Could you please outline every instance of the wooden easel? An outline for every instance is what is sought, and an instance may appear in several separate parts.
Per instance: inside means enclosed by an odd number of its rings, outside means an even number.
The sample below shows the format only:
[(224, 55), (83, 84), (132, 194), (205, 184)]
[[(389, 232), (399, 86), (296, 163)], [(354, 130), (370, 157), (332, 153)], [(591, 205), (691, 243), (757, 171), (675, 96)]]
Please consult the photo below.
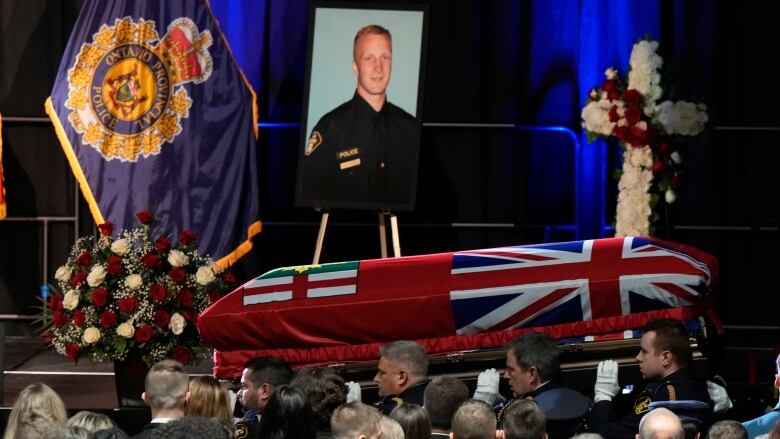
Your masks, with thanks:
[[(393, 257), (401, 257), (400, 240), (398, 230), (398, 223), (397, 216), (389, 211), (380, 211), (378, 214), (378, 220), (380, 240), (380, 252), (383, 259), (388, 257), (387, 250), (386, 224), (385, 217), (390, 217), (391, 237), (393, 248)], [(315, 250), (312, 265), (318, 265), (324, 240), (325, 233), (329, 217), (329, 211), (323, 211), (319, 229), (315, 246)]]

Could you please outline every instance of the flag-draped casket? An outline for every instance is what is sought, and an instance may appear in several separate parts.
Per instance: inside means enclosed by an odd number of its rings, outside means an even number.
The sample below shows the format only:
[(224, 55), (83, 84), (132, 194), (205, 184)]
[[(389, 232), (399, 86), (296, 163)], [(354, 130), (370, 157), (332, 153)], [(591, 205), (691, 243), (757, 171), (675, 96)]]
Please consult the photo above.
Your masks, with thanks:
[(500, 248), (276, 269), (246, 283), (205, 310), (197, 322), (203, 340), (215, 349), (215, 375), (222, 377), (238, 376), (247, 360), (260, 355), (277, 355), (295, 365), (377, 360), (379, 345), (399, 339), (412, 339), (424, 344), (430, 354), (499, 347), (523, 332), (541, 329), (557, 339), (592, 339), (631, 337), (634, 330), (653, 318), (671, 318), (692, 322), (709, 312), (709, 293), (715, 281), (717, 267), (715, 257), (694, 248), (645, 237), (628, 237)]

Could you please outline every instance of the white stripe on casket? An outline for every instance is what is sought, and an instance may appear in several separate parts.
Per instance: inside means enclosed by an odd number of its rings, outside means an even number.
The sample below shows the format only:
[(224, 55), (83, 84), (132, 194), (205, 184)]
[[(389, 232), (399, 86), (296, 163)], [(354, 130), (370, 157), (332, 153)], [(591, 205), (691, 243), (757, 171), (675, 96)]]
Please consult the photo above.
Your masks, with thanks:
[(308, 298), (321, 297), (354, 294), (356, 293), (356, 285), (352, 284), (352, 285), (339, 286), (331, 287), (313, 288), (308, 290), (307, 295)]
[(277, 301), (284, 301), (292, 299), (292, 291), (282, 291), (280, 292), (266, 293), (253, 295), (249, 295), (245, 296), (243, 301), (245, 306), (246, 305), (263, 303), (267, 303)]
[(329, 272), (317, 273), (308, 275), (309, 281), (317, 281), (348, 278), (357, 276), (357, 269), (353, 270), (345, 270)]

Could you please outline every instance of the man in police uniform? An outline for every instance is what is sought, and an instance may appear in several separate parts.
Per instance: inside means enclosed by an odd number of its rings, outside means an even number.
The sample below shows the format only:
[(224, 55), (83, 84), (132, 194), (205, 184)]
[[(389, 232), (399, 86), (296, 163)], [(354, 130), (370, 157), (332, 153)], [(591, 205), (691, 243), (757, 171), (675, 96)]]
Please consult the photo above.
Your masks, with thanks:
[(260, 434), (260, 421), (261, 415), (274, 389), (284, 384), (288, 384), (292, 377), (292, 372), (287, 363), (276, 357), (267, 356), (254, 358), (246, 363), (241, 379), (241, 389), (238, 393), (238, 398), (246, 411), (242, 420), (238, 421), (234, 427), (235, 439), (258, 438)]
[[(521, 335), (506, 345), (506, 367), (504, 376), (508, 381), (513, 394), (512, 398), (494, 406), (499, 424), (501, 426), (505, 411), (515, 400), (524, 399), (535, 399), (547, 418), (547, 432), (552, 437), (571, 437), (583, 425), (589, 406), (587, 399), (578, 392), (560, 386), (557, 381), (560, 370), (559, 351), (556, 342), (547, 334), (539, 332), (532, 332)], [(479, 382), (475, 398), (480, 398)], [(494, 393), (498, 394), (498, 386), (496, 382)], [(492, 403), (494, 398), (481, 398), (487, 399)], [(483, 378), (482, 373), (478, 379)]]
[(405, 403), (423, 405), (425, 389), (428, 383), (427, 375), (429, 362), (427, 352), (423, 346), (413, 341), (402, 340), (391, 343), (380, 348), (380, 359), (374, 380), (377, 384), (379, 396), (383, 398), (374, 405), (384, 414), (389, 415), (395, 407)]
[(325, 207), (332, 203), (371, 204), (379, 208), (410, 203), (411, 185), (415, 177), (419, 139), (419, 127), (414, 117), (387, 101), (386, 89), (390, 80), (392, 67), (392, 43), (389, 30), (377, 25), (369, 25), (359, 30), (354, 40), (352, 68), (357, 77), (357, 88), (353, 98), (322, 117), (312, 132), (305, 150), (302, 167), (301, 199), (316, 206)]
[(612, 360), (603, 361), (598, 365), (597, 378), (594, 390), (594, 405), (590, 412), (588, 421), (590, 429), (608, 439), (633, 439), (638, 432), (640, 420), (649, 411), (651, 402), (684, 400), (705, 402), (707, 408), (690, 414), (696, 417), (705, 428), (712, 411), (712, 404), (705, 382), (696, 380), (688, 367), (691, 357), (687, 331), (681, 323), (667, 319), (660, 319), (649, 322), (645, 325), (637, 359), (643, 378), (651, 381), (636, 399), (630, 413), (617, 421), (611, 399), (619, 392), (617, 363)]

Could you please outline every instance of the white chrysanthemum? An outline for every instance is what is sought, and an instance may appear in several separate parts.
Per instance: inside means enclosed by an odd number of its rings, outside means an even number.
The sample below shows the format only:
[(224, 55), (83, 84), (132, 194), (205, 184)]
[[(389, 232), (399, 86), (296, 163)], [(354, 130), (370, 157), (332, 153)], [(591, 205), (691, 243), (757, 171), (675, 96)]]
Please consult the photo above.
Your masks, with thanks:
[(702, 132), (708, 121), (707, 113), (701, 109), (701, 104), (696, 104), (684, 101), (673, 102), (669, 101), (665, 101), (657, 106), (654, 117), (655, 121), (662, 126), (665, 132), (670, 135), (675, 134), (693, 136)]
[(583, 121), (583, 125), (586, 130), (590, 132), (607, 136), (611, 136), (615, 127), (615, 123), (609, 121), (609, 104), (605, 109), (602, 101), (591, 101), (583, 109), (581, 113), (581, 117)]
[(618, 184), (620, 190), (616, 210), (616, 236), (626, 236), (649, 235), (649, 219), (651, 214), (649, 189), (652, 181), (652, 171), (648, 168), (652, 167), (652, 153), (649, 146), (639, 148), (629, 148), (624, 151), (623, 162), (623, 173)]
[(606, 78), (610, 80), (612, 80), (616, 79), (618, 73), (616, 69), (612, 67), (606, 69), (604, 73)]

